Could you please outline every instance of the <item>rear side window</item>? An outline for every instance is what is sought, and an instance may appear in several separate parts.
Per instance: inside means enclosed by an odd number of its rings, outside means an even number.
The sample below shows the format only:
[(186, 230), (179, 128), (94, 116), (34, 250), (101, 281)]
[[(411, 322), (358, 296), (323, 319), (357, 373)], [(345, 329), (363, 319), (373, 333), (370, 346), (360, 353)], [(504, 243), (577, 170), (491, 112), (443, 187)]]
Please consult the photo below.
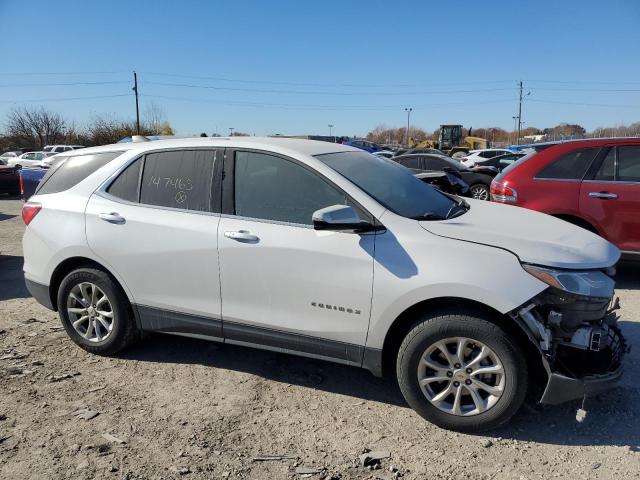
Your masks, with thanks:
[(420, 157), (408, 157), (406, 158), (402, 158), (397, 162), (404, 166), (411, 169), (421, 169), (421, 164)]
[(618, 148), (618, 171), (617, 180), (623, 182), (640, 182), (640, 146), (622, 146)]
[(597, 154), (599, 150), (598, 148), (590, 148), (588, 149), (581, 149), (565, 154), (544, 168), (534, 178), (543, 179), (581, 180)]
[(56, 158), (56, 162), (42, 179), (35, 193), (38, 194), (45, 194), (58, 193), (69, 189), (76, 185), (100, 168), (118, 156), (123, 152), (105, 152), (101, 153)]
[(211, 198), (215, 155), (215, 151), (209, 150), (178, 150), (176, 151), (162, 152), (146, 155), (143, 169), (140, 196), (140, 203), (151, 205), (197, 211), (211, 211)]
[(614, 181), (615, 177), (615, 148), (611, 148), (603, 160), (601, 165), (594, 177), (594, 180), (605, 181)]
[(107, 193), (121, 199), (133, 202), (138, 202), (139, 183), (142, 164), (142, 158), (139, 158), (126, 168), (107, 189)]

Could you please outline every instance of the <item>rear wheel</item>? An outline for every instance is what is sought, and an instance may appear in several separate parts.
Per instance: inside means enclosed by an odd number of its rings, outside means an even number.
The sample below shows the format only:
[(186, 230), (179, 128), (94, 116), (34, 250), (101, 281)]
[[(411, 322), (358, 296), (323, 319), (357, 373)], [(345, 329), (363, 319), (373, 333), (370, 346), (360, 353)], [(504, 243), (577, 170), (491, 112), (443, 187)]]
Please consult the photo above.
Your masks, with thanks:
[(489, 187), (483, 184), (475, 184), (470, 187), (470, 192), (471, 196), (475, 199), (488, 201), (490, 198), (490, 192)]
[(130, 345), (138, 336), (138, 332), (132, 313), (131, 307), (124, 293), (119, 286), (106, 272), (92, 268), (80, 268), (68, 274), (61, 282), (58, 292), (57, 303), (60, 317), (67, 333), (75, 343), (85, 350), (92, 353), (108, 355), (116, 353)]
[(519, 348), (509, 335), (497, 325), (479, 316), (447, 313), (428, 317), (414, 326), (405, 338), (399, 350), (397, 361), (397, 374), (400, 387), (408, 403), (416, 412), (429, 421), (443, 428), (461, 431), (477, 431), (494, 428), (508, 421), (521, 405), (526, 395), (528, 374), (526, 362)]

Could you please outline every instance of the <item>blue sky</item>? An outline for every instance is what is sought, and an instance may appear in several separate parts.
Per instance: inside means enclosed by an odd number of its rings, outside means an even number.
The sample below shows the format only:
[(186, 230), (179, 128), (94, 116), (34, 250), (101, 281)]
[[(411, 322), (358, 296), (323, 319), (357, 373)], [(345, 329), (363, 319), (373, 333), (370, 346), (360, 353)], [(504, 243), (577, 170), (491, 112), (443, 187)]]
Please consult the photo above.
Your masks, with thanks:
[(334, 124), (334, 135), (363, 135), (379, 124), (401, 126), (406, 124), (405, 106), (413, 107), (411, 124), (432, 131), (441, 123), (460, 123), (467, 126), (512, 128), (517, 108), (516, 81), (523, 79), (528, 96), (522, 109), (525, 126), (545, 127), (561, 122), (580, 123), (588, 129), (640, 121), (640, 2), (635, 0), (527, 1), (502, 0), (479, 2), (415, 1), (191, 1), (134, 1), (0, 0), (0, 122), (14, 105), (42, 105), (62, 113), (80, 125), (96, 114), (111, 114), (121, 118), (134, 118), (135, 112), (131, 89), (133, 69), (139, 73), (142, 112), (151, 101), (161, 105), (178, 134), (228, 132), (229, 127), (252, 134), (328, 134), (328, 124)]

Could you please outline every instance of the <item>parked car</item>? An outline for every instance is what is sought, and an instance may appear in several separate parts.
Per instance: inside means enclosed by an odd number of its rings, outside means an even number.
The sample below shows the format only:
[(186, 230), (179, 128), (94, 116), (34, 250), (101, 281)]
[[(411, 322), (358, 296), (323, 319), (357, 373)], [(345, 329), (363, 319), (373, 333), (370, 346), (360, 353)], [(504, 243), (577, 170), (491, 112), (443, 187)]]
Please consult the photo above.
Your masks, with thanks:
[(59, 153), (73, 150), (85, 148), (84, 146), (80, 145), (46, 145), (42, 150), (46, 152)]
[(11, 151), (12, 152), (6, 152), (1, 155), (0, 156), (0, 165), (7, 165), (7, 162), (12, 159), (18, 156), (20, 154), (19, 153)]
[(520, 408), (531, 382), (543, 382), (543, 404), (555, 404), (608, 390), (620, 379), (626, 345), (609, 305), (614, 293), (613, 267), (621, 254), (614, 245), (588, 231), (538, 212), (448, 195), (417, 179), (409, 170), (355, 148), (322, 142), (275, 138), (233, 137), (225, 139), (203, 138), (111, 145), (74, 152), (51, 168), (21, 212), (26, 226), (23, 241), (25, 282), (30, 292), (41, 304), (58, 311), (67, 334), (80, 347), (94, 354), (113, 354), (127, 347), (146, 330), (299, 354), (366, 368), (378, 375), (394, 372), (407, 402), (425, 418), (442, 427), (464, 431), (493, 428), (507, 421)]
[(7, 165), (12, 166), (19, 168), (30, 166), (36, 166), (40, 164), (43, 160), (50, 156), (55, 154), (52, 152), (46, 152), (42, 151), (40, 152), (28, 152), (12, 158), (7, 161)]
[(417, 173), (427, 170), (436, 171), (450, 171), (457, 172), (461, 177), (469, 186), (469, 193), (473, 198), (481, 200), (490, 200), (490, 188), (492, 179), (498, 173), (496, 168), (490, 167), (485, 167), (472, 170), (457, 161), (445, 155), (407, 154), (393, 157), (393, 160), (410, 169)]
[(461, 177), (458, 172), (423, 171), (415, 174), (416, 177), (424, 182), (432, 185), (447, 193), (464, 196), (469, 196), (469, 186)]
[[(524, 156), (527, 152), (516, 152), (503, 155), (499, 155), (491, 158), (476, 162), (470, 168), (487, 167), (493, 167), (500, 171), (504, 170), (507, 167)], [(462, 163), (466, 166), (471, 166), (463, 161)]]
[(351, 139), (347, 138), (342, 141), (343, 145), (355, 147), (364, 151), (372, 153), (382, 150), (380, 146), (374, 143), (367, 140), (361, 139)]
[(469, 167), (473, 167), (476, 163), (485, 160), (490, 159), (497, 156), (502, 155), (513, 153), (510, 149), (499, 149), (492, 149), (472, 150), (467, 154), (458, 158), (458, 160), (465, 164), (465, 165)]
[(0, 193), (3, 193), (11, 195), (20, 195), (20, 187), (18, 171), (14, 166), (0, 165)]
[(497, 202), (506, 203), (540, 211), (557, 217), (596, 233), (617, 245), (626, 257), (640, 258), (640, 138), (623, 139), (598, 139), (570, 141), (548, 145), (541, 151), (533, 151), (503, 171), (494, 181), (491, 187), (492, 199)]
[(395, 152), (387, 150), (380, 150), (382, 151), (377, 151), (373, 152), (373, 154), (384, 158), (388, 158), (388, 159), (394, 156), (395, 154)]
[(20, 193), (25, 201), (29, 199), (35, 192), (40, 182), (49, 170), (41, 167), (27, 167), (19, 169), (20, 183), (19, 193)]
[(443, 152), (437, 149), (433, 148), (413, 148), (411, 149), (405, 150), (401, 153), (397, 154), (422, 154), (445, 155)]

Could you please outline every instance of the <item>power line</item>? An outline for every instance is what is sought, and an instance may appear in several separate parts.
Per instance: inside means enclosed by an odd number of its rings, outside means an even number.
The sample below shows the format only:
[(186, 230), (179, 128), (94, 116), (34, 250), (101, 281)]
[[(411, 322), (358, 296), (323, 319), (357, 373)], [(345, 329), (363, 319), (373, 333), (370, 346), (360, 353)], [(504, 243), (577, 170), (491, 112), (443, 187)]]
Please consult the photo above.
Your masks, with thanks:
[(58, 86), (76, 86), (99, 85), (117, 84), (130, 83), (126, 81), (99, 81), (97, 82), (76, 82), (54, 83), (31, 83), (9, 84), (0, 84), (0, 88), (5, 88), (12, 87), (10, 88), (27, 87), (35, 87)]
[(132, 94), (117, 94), (115, 95), (87, 96), (80, 97), (48, 98), (32, 99), (4, 100), (0, 100), (0, 103), (33, 103), (46, 102), (67, 101), (84, 100), (99, 99), (110, 98), (123, 97), (127, 97)]
[(539, 99), (527, 99), (527, 102), (533, 102), (551, 104), (560, 104), (565, 105), (584, 106), (605, 107), (614, 108), (640, 108), (640, 105), (618, 104), (589, 103), (575, 102), (560, 101)]
[(260, 80), (235, 79), (224, 77), (203, 76), (152, 72), (145, 72), (146, 75), (207, 80), (237, 83), (294, 86), (327, 87), (369, 88), (402, 87), (438, 86), (457, 85), (497, 84), (511, 84), (511, 81), (506, 80), (486, 81), (464, 82), (430, 83), (400, 84), (370, 84), (348, 83), (313, 83), (291, 82)]
[[(400, 105), (342, 105), (308, 104), (273, 103), (257, 102), (234, 101), (187, 97), (180, 97), (152, 94), (140, 94), (141, 97), (154, 98), (181, 101), (201, 103), (211, 103), (223, 105), (274, 108), (322, 109), (337, 110), (395, 110), (401, 107)], [(512, 98), (507, 99), (498, 99), (485, 101), (469, 102), (456, 102), (421, 104), (417, 104), (416, 107), (423, 107), (454, 106), (464, 106), (472, 104), (488, 104), (514, 102)]]
[(146, 84), (153, 85), (185, 88), (200, 89), (206, 89), (228, 91), (285, 94), (320, 95), (353, 96), (371, 96), (375, 95), (382, 96), (424, 95), (439, 94), (449, 94), (472, 93), (503, 91), (513, 91), (514, 87), (504, 88), (472, 89), (466, 90), (420, 91), (414, 92), (340, 92), (318, 91), (282, 90), (260, 89), (225, 87), (206, 85), (183, 84), (162, 82), (147, 81)]
[(44, 76), (49, 75), (89, 75), (100, 74), (98, 75), (107, 74), (112, 74), (127, 73), (123, 71), (85, 71), (83, 72), (4, 72), (0, 73), (0, 76), (36, 76), (40, 75)]

